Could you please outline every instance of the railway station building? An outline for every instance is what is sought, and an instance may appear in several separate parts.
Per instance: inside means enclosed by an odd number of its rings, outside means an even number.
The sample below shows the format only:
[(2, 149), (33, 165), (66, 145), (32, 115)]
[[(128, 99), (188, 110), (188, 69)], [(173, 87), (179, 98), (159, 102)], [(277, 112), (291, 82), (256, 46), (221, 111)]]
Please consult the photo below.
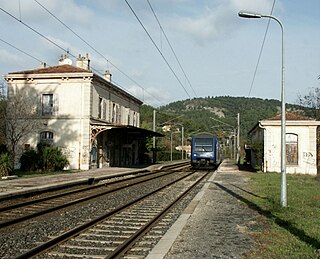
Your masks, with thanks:
[[(317, 137), (320, 121), (293, 113), (294, 112), (286, 112), (286, 172), (292, 174), (302, 174), (317, 175), (318, 157), (318, 152), (317, 148), (319, 139)], [(265, 120), (260, 121), (248, 132), (248, 137), (250, 141), (251, 151), (251, 163), (254, 168), (257, 164), (261, 164), (263, 172), (281, 172), (281, 113), (276, 116)]]
[(40, 141), (48, 142), (61, 148), (64, 154), (66, 154), (70, 164), (68, 169), (75, 169), (86, 170), (92, 168), (98, 168), (106, 166), (131, 166), (143, 163), (146, 138), (163, 135), (152, 131), (140, 128), (140, 108), (143, 102), (123, 90), (111, 82), (111, 74), (107, 70), (102, 77), (91, 71), (88, 55), (84, 56), (79, 55), (74, 66), (72, 60), (64, 56), (59, 61), (59, 65), (50, 67), (43, 66), (36, 69), (9, 73), (5, 76), (8, 86), (8, 95), (9, 101), (14, 95), (22, 94), (32, 100), (31, 105), (36, 112), (38, 125), (35, 131), (27, 135), (23, 142), (18, 145), (20, 154), (27, 148), (35, 148)]

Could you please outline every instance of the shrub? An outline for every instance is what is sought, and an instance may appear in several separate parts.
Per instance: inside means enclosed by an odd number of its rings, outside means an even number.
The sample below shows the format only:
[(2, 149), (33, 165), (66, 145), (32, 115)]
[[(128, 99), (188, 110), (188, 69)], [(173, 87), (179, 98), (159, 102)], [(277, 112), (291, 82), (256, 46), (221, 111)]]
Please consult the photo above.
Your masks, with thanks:
[(46, 166), (45, 167), (44, 155), (45, 149), (50, 147), (51, 145), (49, 143), (45, 142), (41, 142), (37, 144), (38, 163), (38, 167), (43, 170)]
[(20, 160), (21, 165), (20, 169), (23, 171), (34, 171), (38, 168), (39, 164), (39, 157), (37, 153), (34, 149), (32, 149), (25, 151), (21, 156), (19, 162)]
[(70, 163), (67, 158), (61, 151), (58, 147), (54, 147), (47, 143), (42, 142), (37, 145), (37, 151), (33, 150), (33, 149), (25, 151), (20, 158), (21, 168), (22, 171), (32, 171), (36, 170), (49, 171), (60, 171)]
[(0, 176), (8, 176), (13, 171), (11, 158), (9, 154), (10, 153), (1, 153), (0, 156)]
[(50, 147), (45, 147), (43, 150), (43, 169), (46, 170), (53, 171), (57, 171), (61, 170), (66, 166), (69, 164), (69, 163), (66, 157), (61, 151), (58, 147), (54, 147), (48, 146)]

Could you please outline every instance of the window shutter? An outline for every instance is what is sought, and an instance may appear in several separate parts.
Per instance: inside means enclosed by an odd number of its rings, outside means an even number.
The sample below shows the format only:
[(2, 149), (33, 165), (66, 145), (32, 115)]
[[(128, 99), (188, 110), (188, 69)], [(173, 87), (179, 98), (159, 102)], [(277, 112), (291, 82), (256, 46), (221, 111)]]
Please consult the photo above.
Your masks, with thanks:
[(104, 98), (103, 103), (103, 119), (106, 120), (106, 101)]
[(58, 115), (59, 107), (59, 101), (58, 94), (55, 94), (53, 100), (53, 115)]
[(42, 114), (42, 96), (40, 93), (37, 97), (37, 113), (40, 117)]

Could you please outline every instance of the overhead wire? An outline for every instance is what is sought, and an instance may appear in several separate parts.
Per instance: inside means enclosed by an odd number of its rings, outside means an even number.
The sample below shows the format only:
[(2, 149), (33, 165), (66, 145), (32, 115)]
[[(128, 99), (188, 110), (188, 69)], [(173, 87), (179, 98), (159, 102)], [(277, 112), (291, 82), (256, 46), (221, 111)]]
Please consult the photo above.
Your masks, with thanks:
[[(71, 56), (76, 59), (77, 57), (68, 50), (70, 49), (66, 49), (62, 47), (57, 43), (47, 37), (35, 29), (30, 26), (26, 23), (16, 17), (1, 7), (0, 8), (1, 12), (2, 11), (9, 16), (25, 26), (29, 29), (49, 42), (64, 52), (67, 53)], [(103, 75), (98, 70), (91, 66), (91, 69), (97, 74)], [(130, 93), (131, 94), (130, 92), (119, 84), (116, 84), (114, 85)], [(29, 54), (23, 51), (22, 52), (29, 56)], [(38, 60), (39, 61), (42, 63), (43, 63), (42, 61)], [(3, 41), (3, 42), (7, 44), (7, 43)], [(12, 44), (11, 45), (15, 48)], [(132, 94), (133, 96), (135, 95), (133, 94)]]
[(6, 44), (22, 53), (37, 61), (41, 63), (46, 63), (42, 61), (36, 57), (22, 50), (10, 43), (0, 38), (0, 41)]
[[(270, 19), (268, 19), (268, 21), (266, 29), (263, 40), (258, 57), (257, 63), (256, 64), (255, 69), (249, 91), (248, 96), (249, 97), (251, 93), (255, 80), (258, 68), (262, 54), (264, 47), (265, 42), (269, 27), (270, 23)], [(276, 1), (277, 0), (274, 0), (273, 3), (271, 10), (270, 15), (272, 15)]]
[(165, 57), (162, 52), (157, 45), (142, 22), (127, 0), (125, 0), (126, 3), (131, 11), (134, 15), (145, 32), (155, 47), (173, 74), (175, 78), (176, 78), (180, 85), (184, 90), (188, 97), (191, 98), (188, 92), (181, 82), (177, 75)]
[(153, 8), (149, 0), (147, 0), (147, 1), (152, 12), (163, 34), (164, 35), (167, 42), (177, 62), (185, 77), (189, 85), (196, 97), (197, 97), (197, 95), (193, 87), (182, 66), (180, 61), (175, 52), (164, 30)]
[(11, 17), (25, 26), (40, 36), (48, 41), (52, 44), (56, 46), (58, 48), (65, 52), (67, 52), (69, 51), (65, 49), (47, 37), (33, 28), (27, 24), (10, 13), (2, 8), (1, 6), (0, 9), (2, 11)]
[(34, 0), (35, 2), (47, 12), (64, 26), (70, 31), (78, 38), (88, 46), (96, 53), (104, 59), (107, 63), (108, 64), (110, 64), (123, 75), (134, 83), (142, 89), (147, 93), (161, 104), (164, 104), (158, 98), (154, 96), (150, 93), (135, 80), (128, 75), (112, 62), (108, 59), (99, 51), (94, 47), (87, 41), (76, 32), (73, 29), (60, 19), (47, 8), (37, 0)]

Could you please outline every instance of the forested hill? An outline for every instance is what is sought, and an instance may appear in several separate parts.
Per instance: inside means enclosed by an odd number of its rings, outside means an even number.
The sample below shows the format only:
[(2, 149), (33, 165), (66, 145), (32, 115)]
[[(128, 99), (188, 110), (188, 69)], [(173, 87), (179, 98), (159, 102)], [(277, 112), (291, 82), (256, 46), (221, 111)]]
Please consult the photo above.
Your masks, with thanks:
[[(281, 112), (281, 102), (277, 100), (272, 100), (256, 98), (222, 96), (220, 97), (215, 97), (197, 98), (174, 102), (162, 107), (157, 110), (157, 125), (158, 125), (172, 119), (172, 123), (183, 124), (187, 135), (198, 131), (206, 131), (222, 135), (230, 134), (230, 131), (237, 127), (237, 114), (240, 113), (240, 135), (245, 138), (249, 130), (260, 120), (272, 117)], [(141, 111), (141, 127), (152, 129), (153, 108), (144, 104)], [(286, 109), (292, 111), (296, 111), (304, 115), (304, 108), (298, 105), (287, 104)]]

